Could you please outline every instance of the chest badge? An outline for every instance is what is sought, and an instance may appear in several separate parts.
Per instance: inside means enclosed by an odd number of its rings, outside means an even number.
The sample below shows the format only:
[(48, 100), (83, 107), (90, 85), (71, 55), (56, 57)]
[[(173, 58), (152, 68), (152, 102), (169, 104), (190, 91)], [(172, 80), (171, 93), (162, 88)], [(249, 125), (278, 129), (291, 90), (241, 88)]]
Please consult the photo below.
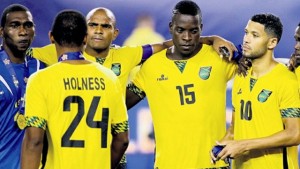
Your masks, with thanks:
[(265, 89), (264, 89), (259, 93), (258, 97), (258, 101), (263, 103), (264, 102), (267, 100), (272, 93), (273, 92)]
[(113, 63), (111, 69), (116, 75), (117, 76), (119, 76), (121, 73), (121, 64), (119, 63)]
[(204, 80), (207, 80), (210, 76), (211, 71), (212, 67), (210, 66), (208, 67), (201, 67), (199, 71), (199, 77)]

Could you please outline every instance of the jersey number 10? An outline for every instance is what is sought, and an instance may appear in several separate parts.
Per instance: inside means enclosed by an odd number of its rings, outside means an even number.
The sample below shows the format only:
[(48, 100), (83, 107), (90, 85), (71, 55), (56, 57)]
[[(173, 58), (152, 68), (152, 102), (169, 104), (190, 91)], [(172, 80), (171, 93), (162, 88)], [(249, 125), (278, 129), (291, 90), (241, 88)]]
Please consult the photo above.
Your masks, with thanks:
[(242, 100), (239, 102), (241, 103), (240, 108), (240, 116), (243, 121), (243, 119), (246, 120), (250, 121), (252, 118), (252, 112), (251, 101), (244, 102), (246, 101)]
[[(78, 111), (76, 115), (68, 128), (63, 135), (61, 141), (61, 146), (64, 147), (84, 147), (84, 140), (72, 140), (70, 139), (84, 115), (85, 114), (84, 109), (84, 100), (79, 96), (69, 96), (65, 98), (63, 107), (63, 111), (70, 111), (71, 104), (74, 103), (78, 104)], [(108, 125), (109, 113), (109, 109), (107, 108), (102, 108), (102, 121), (95, 121), (93, 120), (96, 113), (97, 108), (100, 101), (100, 96), (94, 96), (91, 105), (90, 105), (86, 119), (86, 123), (88, 127), (93, 128), (101, 128), (101, 148), (107, 148), (107, 133)]]

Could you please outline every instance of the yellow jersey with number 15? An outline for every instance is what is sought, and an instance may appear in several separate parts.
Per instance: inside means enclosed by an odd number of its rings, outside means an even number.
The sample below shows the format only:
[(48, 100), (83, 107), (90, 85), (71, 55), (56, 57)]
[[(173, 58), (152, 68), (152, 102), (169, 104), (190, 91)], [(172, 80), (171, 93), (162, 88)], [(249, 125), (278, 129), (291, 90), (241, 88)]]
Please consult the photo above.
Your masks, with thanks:
[(137, 74), (133, 81), (135, 86), (145, 92), (148, 100), (153, 121), (155, 136), (156, 148), (155, 167), (166, 169), (180, 169), (187, 168), (191, 169), (223, 167), (228, 165), (221, 161), (217, 162), (216, 165), (212, 164), (209, 153), (217, 140), (221, 139), (226, 130), (225, 108), (226, 90), (227, 83), (234, 75), (236, 68), (234, 64), (226, 62), (215, 52), (211, 46), (203, 45), (202, 49), (192, 58), (185, 60), (171, 60), (166, 57), (166, 49), (150, 57), (141, 67), (141, 69)]

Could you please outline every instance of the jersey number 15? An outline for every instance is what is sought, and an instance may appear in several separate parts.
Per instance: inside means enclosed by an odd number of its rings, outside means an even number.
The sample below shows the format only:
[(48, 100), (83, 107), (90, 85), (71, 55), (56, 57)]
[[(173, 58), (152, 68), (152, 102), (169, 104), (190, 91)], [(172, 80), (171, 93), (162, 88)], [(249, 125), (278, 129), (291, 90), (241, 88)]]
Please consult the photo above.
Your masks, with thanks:
[(187, 104), (191, 104), (195, 103), (195, 92), (193, 91), (194, 87), (194, 85), (192, 84), (189, 84), (181, 86), (176, 86), (177, 91), (178, 89), (180, 100), (180, 104), (182, 105)]

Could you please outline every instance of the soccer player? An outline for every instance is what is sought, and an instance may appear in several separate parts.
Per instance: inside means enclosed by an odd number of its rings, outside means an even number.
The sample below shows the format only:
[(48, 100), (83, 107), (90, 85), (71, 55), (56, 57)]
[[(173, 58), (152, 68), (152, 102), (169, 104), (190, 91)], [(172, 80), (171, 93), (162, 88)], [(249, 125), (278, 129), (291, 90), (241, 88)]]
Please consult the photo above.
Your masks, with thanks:
[(49, 145), (47, 159), (45, 168), (66, 169), (80, 169), (84, 168), (93, 169), (101, 168), (105, 169), (116, 168), (120, 161), (128, 145), (128, 121), (126, 109), (119, 81), (112, 71), (96, 63), (85, 60), (81, 51), (85, 43), (87, 31), (87, 26), (84, 16), (79, 12), (67, 10), (59, 13), (55, 18), (50, 35), (50, 39), (55, 45), (59, 62), (33, 75), (29, 79), (26, 98), (26, 118), (27, 126), (22, 147), (21, 164), (22, 169), (37, 169), (39, 166), (43, 144), (44, 133), (46, 132)]
[(300, 142), (300, 105), (297, 79), (294, 73), (288, 70), (286, 66), (277, 62), (274, 58), (274, 51), (281, 38), (283, 26), (279, 18), (272, 14), (255, 14), (248, 22), (245, 28), (245, 34), (243, 40), (243, 56), (252, 60), (252, 67), (248, 72), (247, 77), (237, 76), (235, 78), (232, 91), (232, 98), (233, 112), (232, 123), (225, 136), (218, 144), (226, 146), (214, 160), (228, 158), (226, 157), (234, 158), (233, 163), (233, 168), (244, 169), (248, 169), (259, 168), (264, 169), (268, 168), (277, 169), (298, 169), (298, 155), (297, 146)]
[(180, 169), (187, 168), (191, 169), (206, 168), (228, 168), (228, 164), (226, 164), (222, 161), (218, 161), (216, 165), (212, 165), (209, 153), (216, 140), (220, 138), (225, 134), (226, 128), (225, 112), (226, 86), (227, 82), (233, 77), (237, 68), (235, 64), (227, 62), (218, 55), (211, 46), (199, 43), (199, 37), (202, 31), (202, 16), (200, 8), (194, 1), (184, 0), (177, 3), (173, 10), (172, 20), (169, 24), (169, 30), (171, 33), (174, 46), (155, 54), (145, 61), (133, 81), (129, 86), (126, 95), (126, 102), (127, 108), (130, 108), (146, 96), (150, 107), (150, 111), (152, 115), (154, 129), (156, 148), (154, 168), (173, 169)]
[(0, 101), (0, 169), (18, 169), (20, 164), (20, 160), (21, 146), (24, 134), (23, 128), (25, 127), (24, 108), (24, 102), (25, 90), (27, 79), (32, 73), (44, 67), (44, 64), (36, 59), (26, 56), (26, 52), (33, 40), (35, 32), (34, 24), (32, 15), (28, 8), (19, 4), (13, 4), (5, 8), (1, 16), (0, 35), (2, 39), (2, 46), (0, 45)]
[[(97, 62), (106, 67), (109, 68), (116, 74), (120, 81), (123, 93), (125, 94), (126, 87), (129, 75), (132, 69), (142, 61), (148, 58), (154, 53), (158, 52), (167, 47), (172, 45), (172, 41), (167, 41), (160, 43), (155, 44), (132, 47), (119, 47), (111, 43), (118, 37), (119, 31), (116, 25), (116, 19), (112, 11), (106, 8), (100, 7), (92, 10), (88, 13), (86, 17), (88, 28), (87, 40), (84, 51), (84, 55), (86, 58), (88, 60)], [(42, 48), (35, 48), (29, 52), (33, 55), (33, 56), (43, 61), (49, 65), (51, 65), (57, 62), (57, 58), (52, 57), (56, 55), (55, 51), (55, 47), (53, 45), (49, 45)], [(202, 43), (213, 44), (214, 48), (218, 51), (220, 46), (225, 46), (231, 50), (235, 49), (234, 45), (226, 40), (216, 36), (210, 37), (204, 37), (200, 38)], [(123, 158), (120, 165), (120, 169), (122, 168), (126, 168), (126, 160), (127, 159)]]

